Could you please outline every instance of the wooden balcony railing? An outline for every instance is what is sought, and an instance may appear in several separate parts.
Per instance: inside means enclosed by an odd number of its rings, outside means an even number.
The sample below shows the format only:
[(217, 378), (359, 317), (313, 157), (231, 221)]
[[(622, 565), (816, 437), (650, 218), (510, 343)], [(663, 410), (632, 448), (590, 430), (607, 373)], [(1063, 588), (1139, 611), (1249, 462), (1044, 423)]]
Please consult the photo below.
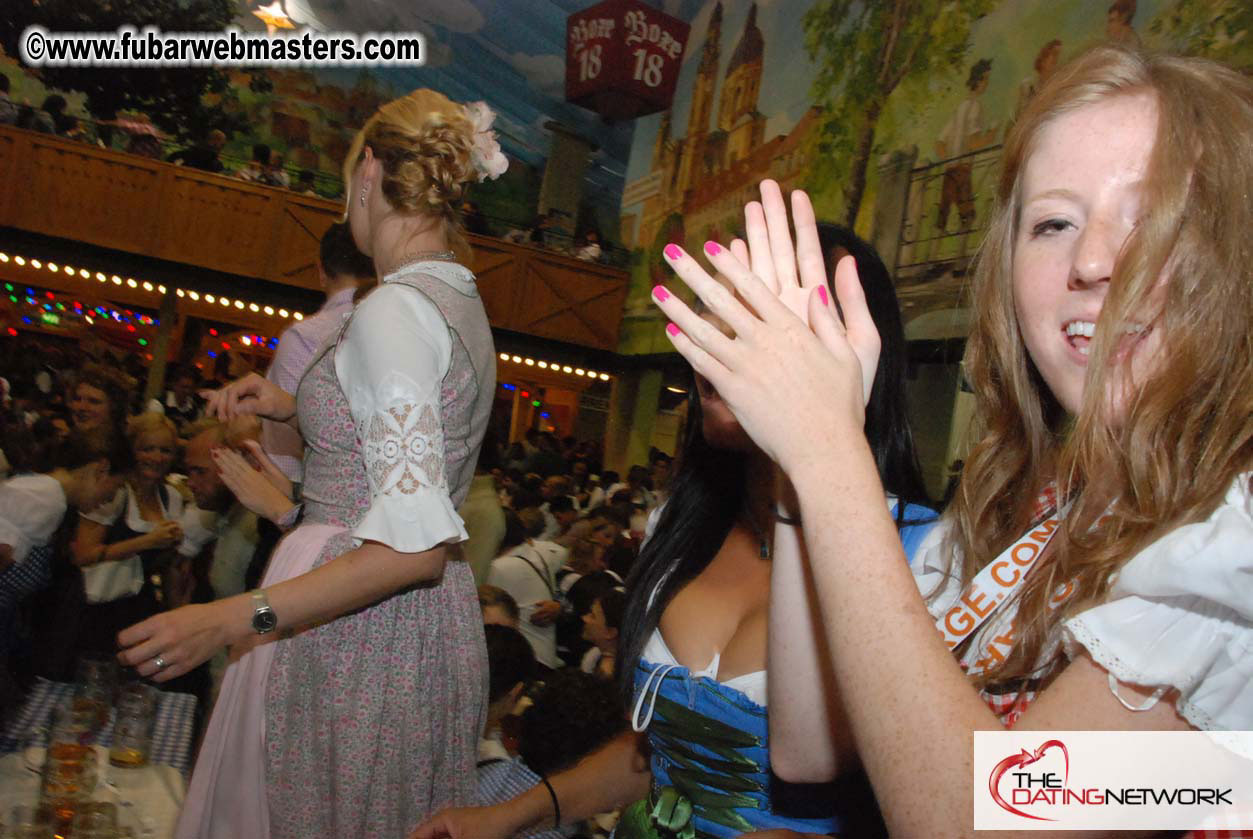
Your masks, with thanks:
[[(37, 133), (0, 126), (0, 225), (245, 277), (312, 289), (319, 288), (315, 263), (321, 233), (342, 214), (342, 204)], [(615, 350), (628, 280), (625, 271), (487, 237), (471, 236), (476, 273), (491, 323), (494, 327), (604, 350)]]

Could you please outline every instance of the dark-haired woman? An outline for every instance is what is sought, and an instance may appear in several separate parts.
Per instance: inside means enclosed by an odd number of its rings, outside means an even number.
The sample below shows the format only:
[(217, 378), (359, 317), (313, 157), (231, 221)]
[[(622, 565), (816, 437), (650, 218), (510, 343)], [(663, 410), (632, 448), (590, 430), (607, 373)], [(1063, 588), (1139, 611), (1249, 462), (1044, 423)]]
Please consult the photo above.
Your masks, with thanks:
[[(799, 548), (799, 521), (778, 515), (789, 489), (768, 457), (754, 446), (710, 384), (697, 376), (690, 397), (687, 431), (669, 501), (654, 519), (652, 532), (628, 580), (629, 596), (618, 639), (618, 677), (634, 729), (574, 768), (550, 779), (554, 795), (541, 786), (499, 806), (442, 812), (413, 834), (418, 839), (465, 836), (504, 837), (532, 827), (552, 825), (558, 809), (564, 822), (629, 804), (616, 833), (623, 839), (671, 834), (728, 837), (755, 830), (784, 829), (817, 834), (844, 832), (861, 835), (880, 829), (871, 793), (858, 772), (847, 772), (832, 784), (798, 785), (772, 780), (767, 707), (787, 695), (787, 685), (767, 687), (768, 627), (771, 617), (772, 554)], [(888, 272), (872, 250), (848, 231), (829, 226), (824, 247), (829, 265), (846, 252), (854, 254), (884, 346), (867, 410), (867, 431), (908, 553), (922, 539), (936, 515), (927, 507), (904, 409), (904, 334)], [(767, 254), (763, 208), (754, 202), (746, 209), (749, 249)], [(776, 185), (763, 184), (763, 201), (782, 204)], [(822, 626), (815, 616), (792, 613), (780, 618)], [(832, 697), (832, 727), (839, 728), (838, 701)]]

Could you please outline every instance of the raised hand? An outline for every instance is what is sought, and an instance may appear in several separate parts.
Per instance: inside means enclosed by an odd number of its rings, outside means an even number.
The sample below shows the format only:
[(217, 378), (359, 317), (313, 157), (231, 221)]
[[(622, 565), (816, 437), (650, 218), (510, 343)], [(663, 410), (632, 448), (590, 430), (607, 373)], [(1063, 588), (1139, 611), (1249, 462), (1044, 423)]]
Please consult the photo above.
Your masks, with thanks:
[(249, 439), (242, 441), (241, 445), (248, 452), (246, 459), (254, 466), (285, 496), (289, 498), (294, 497), (292, 481), (285, 475), (266, 453), (259, 442)]
[(228, 422), (236, 417), (254, 415), (281, 422), (286, 421), (295, 414), (296, 407), (294, 397), (257, 373), (250, 374), (215, 391), (201, 391), (200, 395), (206, 399), (206, 416), (216, 416), (221, 422)]
[[(276, 523), (294, 506), (293, 499), (276, 485), (276, 479), (269, 472), (256, 469), (235, 450), (218, 446), (211, 451), (221, 479), (245, 508)], [(290, 492), (290, 484), (258, 447), (253, 453), (254, 458), (259, 455), (262, 462), (269, 465), (285, 483)]]
[(693, 312), (678, 298), (661, 287), (654, 289), (654, 300), (672, 322), (666, 329), (671, 341), (697, 372), (711, 382), (753, 440), (789, 473), (804, 463), (813, 444), (833, 434), (854, 433), (863, 440), (865, 394), (863, 369), (874, 370), (880, 344), (851, 258), (842, 259), (836, 273), (836, 291), (848, 325), (841, 323), (824, 283), (807, 290), (810, 328), (737, 257), (712, 241), (704, 246), (712, 266), (732, 283), (735, 293), (714, 279), (677, 245), (666, 246), (666, 258), (679, 276), (735, 334), (731, 338)]
[(730, 243), (731, 253), (780, 298), (797, 317), (808, 324), (808, 304), (812, 290), (828, 282), (813, 209), (807, 195), (799, 190), (792, 193), (793, 217), (796, 234), (795, 249), (789, 228), (787, 211), (781, 190), (774, 180), (765, 180), (760, 184), (761, 202), (750, 202), (745, 208), (746, 243), (736, 239)]

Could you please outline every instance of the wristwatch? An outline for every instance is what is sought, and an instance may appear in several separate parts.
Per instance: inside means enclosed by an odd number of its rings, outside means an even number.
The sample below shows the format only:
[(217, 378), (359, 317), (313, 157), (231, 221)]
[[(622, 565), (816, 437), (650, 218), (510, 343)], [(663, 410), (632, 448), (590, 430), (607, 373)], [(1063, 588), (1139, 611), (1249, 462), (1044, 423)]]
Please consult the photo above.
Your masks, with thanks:
[(259, 634), (264, 635), (274, 630), (277, 626), (278, 620), (276, 614), (270, 605), (267, 597), (263, 590), (258, 589), (251, 592), (255, 609), (251, 621), (253, 629)]

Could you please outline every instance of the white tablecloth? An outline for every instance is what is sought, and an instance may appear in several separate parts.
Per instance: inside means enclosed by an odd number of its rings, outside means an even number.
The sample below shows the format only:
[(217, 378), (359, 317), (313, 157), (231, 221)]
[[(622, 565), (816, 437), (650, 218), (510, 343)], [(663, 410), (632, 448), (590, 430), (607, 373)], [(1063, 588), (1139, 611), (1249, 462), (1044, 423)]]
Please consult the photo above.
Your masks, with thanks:
[[(113, 768), (108, 762), (107, 748), (97, 746), (100, 779), (92, 799), (117, 804), (121, 824), (132, 828), (137, 839), (148, 836), (158, 839), (172, 837), (179, 810), (185, 794), (185, 782), (178, 770), (168, 765), (150, 765), (136, 769)], [(21, 751), (0, 756), (0, 812), (7, 818), (13, 807), (20, 804), (33, 805), (37, 803), (41, 776), (26, 767), (26, 758)], [(42, 764), (43, 748), (31, 749), (32, 763)]]

